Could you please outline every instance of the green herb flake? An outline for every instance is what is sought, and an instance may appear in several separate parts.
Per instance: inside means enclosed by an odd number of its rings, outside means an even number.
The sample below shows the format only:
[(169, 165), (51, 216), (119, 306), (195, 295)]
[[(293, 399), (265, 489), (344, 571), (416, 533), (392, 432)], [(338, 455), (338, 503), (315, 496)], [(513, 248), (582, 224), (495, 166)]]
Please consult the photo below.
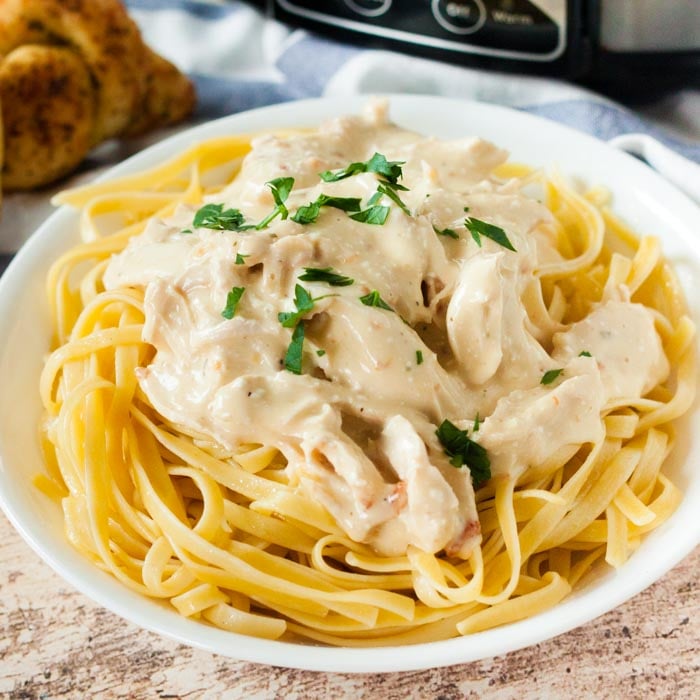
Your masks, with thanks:
[(305, 332), (303, 322), (296, 325), (292, 334), (292, 338), (284, 357), (284, 365), (287, 370), (299, 376), (302, 372), (302, 363), (304, 336)]
[(416, 350), (416, 361), (417, 365), (421, 365), (424, 361), (423, 354), (421, 350)]
[(294, 302), (297, 312), (278, 312), (278, 319), (282, 326), (288, 328), (294, 327), (299, 321), (301, 317), (313, 309), (315, 300), (308, 291), (302, 286), (298, 284), (295, 287), (295, 297)]
[(439, 229), (433, 224), (433, 229), (436, 234), (442, 236), (448, 237), (457, 240), (459, 239), (459, 234), (454, 230), (449, 228)]
[(374, 290), (369, 293), (359, 298), (364, 305), (372, 307), (376, 307), (390, 311), (394, 311), (392, 307), (387, 304), (381, 297), (377, 290)]
[(372, 201), (378, 193), (380, 196), (385, 195), (395, 203), (407, 216), (411, 216), (411, 214), (405, 203), (400, 198), (396, 191), (395, 187), (389, 183), (383, 183), (383, 182), (378, 185), (377, 192), (370, 201), (370, 204), (375, 204), (376, 202)]
[(225, 307), (220, 314), (226, 319), (231, 320), (235, 315), (238, 304), (245, 291), (245, 287), (240, 287), (234, 286), (228, 293)]
[(320, 282), (324, 282), (332, 286), (336, 286), (340, 287), (354, 285), (354, 279), (340, 274), (334, 271), (332, 267), (316, 268), (304, 267), (304, 274), (299, 276), (299, 280), (312, 282), (316, 281)]
[(369, 207), (369, 208), (350, 215), (350, 218), (359, 222), (374, 225), (382, 225), (385, 223), (390, 211), (390, 207), (381, 205), (375, 205)]
[(316, 201), (303, 206), (298, 209), (294, 215), (290, 219), (296, 223), (304, 225), (314, 223), (320, 214), (321, 205), (316, 199)]
[(379, 153), (375, 152), (373, 156), (367, 162), (367, 171), (375, 173), (382, 176), (391, 183), (397, 184), (398, 179), (403, 176), (402, 167), (406, 161), (387, 161), (386, 157)]
[(558, 369), (553, 369), (545, 372), (541, 379), (540, 384), (544, 385), (548, 385), (554, 382), (563, 372), (563, 367)]
[(474, 420), (472, 431), (472, 432), (476, 432), (479, 431), (480, 426), (481, 422), (480, 416), (478, 410)]
[(244, 216), (240, 210), (234, 208), (224, 209), (223, 203), (210, 203), (204, 205), (194, 213), (193, 226), (197, 228), (206, 228), (214, 230), (240, 231), (249, 229), (254, 227), (251, 225), (246, 225)]
[(378, 190), (374, 192), (374, 193), (369, 199), (367, 203), (368, 207), (371, 207), (379, 203), (379, 202), (384, 194), (380, 191)]
[(591, 358), (592, 356), (593, 355), (589, 352), (587, 351), (583, 351), (579, 353), (578, 357), (587, 357)]
[(295, 181), (293, 177), (279, 177), (264, 183), (270, 188), (274, 201), (277, 206), (286, 208), (284, 204), (288, 198)]
[(354, 197), (338, 197), (328, 195), (321, 193), (315, 201), (301, 207), (297, 211), (291, 218), (292, 221), (304, 225), (316, 222), (320, 213), (321, 207), (325, 206), (335, 208), (347, 212), (358, 212), (361, 208), (361, 199)]
[(179, 232), (182, 234), (192, 234), (193, 232), (193, 230), (188, 228), (189, 229), (183, 229)]
[(279, 216), (284, 220), (288, 218), (289, 212), (285, 203), (294, 185), (294, 177), (279, 177), (264, 183), (269, 187), (276, 206), (262, 221), (255, 226), (256, 230), (260, 230), (267, 227), (272, 220)]
[(236, 265), (244, 265), (245, 263), (245, 258), (249, 257), (249, 254), (246, 254), (236, 253), (236, 257), (235, 262)]
[(506, 233), (502, 228), (497, 226), (472, 217), (465, 218), (465, 225), (471, 233), (472, 237), (480, 248), (482, 244), (480, 236), (484, 236), (490, 239), (509, 250), (517, 252), (509, 240)]
[(277, 207), (269, 214), (255, 226), (255, 230), (260, 230), (264, 229), (282, 212)]
[(466, 465), (470, 471), (474, 488), (491, 478), (490, 460), (485, 449), (470, 438), (467, 431), (460, 429), (448, 420), (444, 420), (436, 431), (436, 435), (442, 445), (445, 452), (450, 458), (450, 464), (458, 469)]
[(326, 354), (326, 350), (322, 349), (318, 349), (317, 351), (316, 349), (316, 355), (319, 357), (321, 357), (325, 355)]
[(373, 156), (367, 161), (351, 163), (346, 167), (342, 169), (333, 171), (325, 171), (319, 174), (322, 180), (326, 182), (335, 182), (361, 173), (370, 172), (379, 175), (392, 184), (398, 184), (398, 179), (402, 177), (402, 169), (403, 161), (388, 161), (384, 155), (375, 152)]
[(320, 178), (325, 182), (336, 182), (367, 171), (367, 164), (362, 162), (356, 162), (350, 164), (345, 168), (333, 171), (329, 170), (319, 173)]

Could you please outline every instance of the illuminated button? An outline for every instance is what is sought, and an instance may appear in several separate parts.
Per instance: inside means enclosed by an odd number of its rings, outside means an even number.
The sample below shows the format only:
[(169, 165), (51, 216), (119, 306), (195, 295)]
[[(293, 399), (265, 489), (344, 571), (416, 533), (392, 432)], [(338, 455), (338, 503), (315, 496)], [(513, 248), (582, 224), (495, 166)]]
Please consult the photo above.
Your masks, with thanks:
[(381, 15), (388, 11), (392, 3), (392, 0), (345, 0), (345, 4), (352, 10), (357, 13), (369, 17), (376, 17)]
[(484, 23), (486, 19), (486, 10), (482, 0), (432, 0), (432, 11), (435, 18), (440, 25), (451, 33), (464, 35), (476, 32)]

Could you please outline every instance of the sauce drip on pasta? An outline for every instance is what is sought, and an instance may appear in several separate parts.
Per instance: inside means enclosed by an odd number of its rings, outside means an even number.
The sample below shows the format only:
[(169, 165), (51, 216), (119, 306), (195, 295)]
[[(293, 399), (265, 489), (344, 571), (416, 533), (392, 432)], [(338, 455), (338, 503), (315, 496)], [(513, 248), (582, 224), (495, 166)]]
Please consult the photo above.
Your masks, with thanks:
[(63, 193), (58, 200), (81, 209), (82, 244), (64, 254), (54, 265), (47, 281), (56, 341), (41, 376), (46, 471), (36, 484), (61, 502), (69, 541), (84, 555), (138, 593), (170, 601), (179, 613), (241, 634), (351, 646), (419, 643), (468, 634), (523, 619), (557, 604), (601, 561), (621, 567), (645, 535), (670, 517), (682, 496), (662, 470), (675, 440), (672, 422), (692, 405), (696, 383), (694, 332), (679, 285), (654, 238), (637, 239), (610, 211), (600, 189), (580, 194), (561, 180), (508, 162), (502, 149), (474, 137), (448, 142), (411, 133), (390, 123), (381, 104), (361, 115), (331, 120), (315, 131), (256, 136), (225, 136), (196, 145), (149, 171)]
[[(540, 262), (564, 262), (556, 248), (553, 216), (544, 205), (520, 192), (520, 182), (492, 177), (493, 170), (507, 159), (505, 151), (473, 137), (449, 143), (422, 137), (389, 123), (381, 106), (364, 115), (333, 120), (314, 133), (281, 138), (269, 135), (255, 140), (236, 180), (211, 200), (223, 211), (237, 210), (246, 222), (261, 222), (275, 205), (271, 181), (292, 176), (294, 185), (284, 203), (289, 214), (322, 197), (360, 200), (363, 210), (387, 179), (382, 173), (363, 172), (327, 182), (319, 175), (369, 161), (376, 152), (400, 169), (398, 203), (385, 194), (376, 201), (390, 208), (383, 225), (369, 224), (334, 206), (323, 207), (312, 223), (296, 223), (294, 215), (274, 219), (262, 228), (230, 231), (196, 225), (194, 207), (184, 207), (167, 222), (155, 220), (107, 268), (104, 279), (108, 290), (130, 285), (145, 289), (145, 340), (157, 349), (153, 363), (138, 372), (140, 385), (156, 409), (170, 421), (234, 450), (250, 442), (274, 446), (286, 457), (289, 476), (326, 507), (349, 536), (390, 556), (404, 555), (409, 544), (431, 553), (443, 550), (467, 558), (481, 539), (469, 468), (454, 468), (435, 434), (444, 418), (465, 430), (480, 416), (481, 424), (471, 438), (487, 449), (496, 476), (510, 476), (569, 446), (599, 441), (603, 434), (601, 411), (610, 398), (637, 399), (667, 376), (668, 366), (650, 311), (630, 301), (625, 285), (614, 286), (584, 320), (569, 326), (542, 313), (542, 297), (533, 291)], [(293, 310), (299, 284), (316, 302), (298, 318), (305, 331), (300, 374), (284, 370), (284, 359), (293, 333), (278, 317)], [(471, 236), (468, 223), (484, 221), (506, 233), (511, 249), (491, 238)], [(315, 282), (302, 280), (307, 269), (340, 271), (352, 283), (332, 286), (322, 274)], [(228, 291), (234, 288), (245, 290), (233, 318), (221, 317)], [(365, 304), (362, 298), (376, 291), (386, 307)], [(543, 386), (543, 375), (561, 368), (557, 382)], [(595, 246), (602, 243), (601, 232), (593, 232)]]

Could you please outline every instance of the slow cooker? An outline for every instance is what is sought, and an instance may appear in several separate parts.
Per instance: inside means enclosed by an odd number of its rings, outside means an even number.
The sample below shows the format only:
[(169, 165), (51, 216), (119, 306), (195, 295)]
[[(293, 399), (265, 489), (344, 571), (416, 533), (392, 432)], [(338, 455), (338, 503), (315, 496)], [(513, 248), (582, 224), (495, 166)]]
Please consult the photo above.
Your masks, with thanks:
[(266, 6), (269, 14), (288, 23), (359, 42), (368, 47), (396, 49), (471, 66), (553, 75), (569, 78), (624, 76), (662, 70), (669, 79), (680, 74), (686, 79), (700, 74), (700, 0), (260, 0), (257, 5)]

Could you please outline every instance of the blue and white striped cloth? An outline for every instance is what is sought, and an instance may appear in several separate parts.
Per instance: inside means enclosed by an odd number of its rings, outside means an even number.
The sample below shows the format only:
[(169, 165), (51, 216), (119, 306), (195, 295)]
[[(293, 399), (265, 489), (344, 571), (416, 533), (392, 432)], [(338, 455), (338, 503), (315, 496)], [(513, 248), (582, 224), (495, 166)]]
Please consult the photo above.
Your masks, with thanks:
[[(146, 42), (193, 78), (198, 92), (198, 104), (191, 124), (261, 106), (310, 97), (405, 92), (466, 98), (514, 107), (570, 125), (646, 157), (651, 164), (700, 201), (700, 91), (688, 89), (666, 97), (663, 102), (647, 106), (644, 113), (632, 111), (580, 87), (562, 81), (476, 70), (386, 51), (369, 50), (331, 40), (269, 20), (251, 5), (231, 0), (125, 0), (128, 9), (141, 28)], [(0, 227), (0, 253), (16, 250), (50, 211), (48, 203), (51, 192), (7, 195)], [(88, 161), (89, 175), (166, 134), (161, 132), (120, 147), (99, 149)], [(84, 172), (73, 181), (89, 176)]]

